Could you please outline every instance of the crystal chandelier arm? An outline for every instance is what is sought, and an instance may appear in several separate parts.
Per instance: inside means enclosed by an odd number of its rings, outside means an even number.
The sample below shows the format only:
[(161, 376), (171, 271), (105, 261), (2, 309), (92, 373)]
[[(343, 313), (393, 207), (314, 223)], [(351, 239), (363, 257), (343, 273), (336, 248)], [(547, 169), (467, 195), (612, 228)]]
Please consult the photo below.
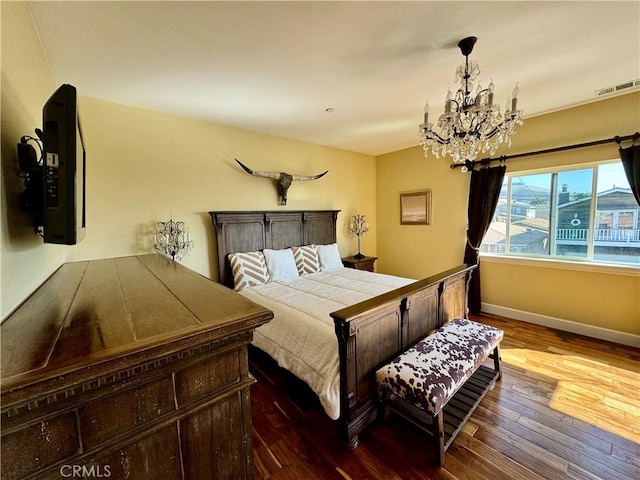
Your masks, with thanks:
[(503, 128), (501, 128), (504, 123), (500, 123), (502, 124), (497, 125), (489, 132), (485, 134), (484, 135), (485, 138), (489, 139), (493, 137), (499, 133), (502, 129)]
[(422, 126), (422, 128), (423, 136), (428, 140), (433, 140), (439, 143), (444, 145), (449, 143), (449, 140), (445, 139), (432, 129), (427, 126)]

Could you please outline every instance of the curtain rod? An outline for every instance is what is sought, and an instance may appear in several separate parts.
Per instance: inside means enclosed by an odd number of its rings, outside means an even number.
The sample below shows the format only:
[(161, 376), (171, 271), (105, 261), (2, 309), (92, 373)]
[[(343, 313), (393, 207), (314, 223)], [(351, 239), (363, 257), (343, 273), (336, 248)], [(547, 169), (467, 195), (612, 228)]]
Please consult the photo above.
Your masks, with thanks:
[(543, 150), (503, 156), (495, 158), (485, 158), (480, 160), (468, 161), (463, 164), (459, 164), (451, 163), (450, 168), (454, 169), (460, 167), (467, 167), (470, 172), (476, 164), (485, 164), (496, 161), (504, 162), (505, 160), (544, 154), (552, 153), (569, 150), (594, 146), (614, 142), (620, 144), (622, 141), (631, 140), (635, 141), (640, 138), (640, 132), (636, 132), (635, 134), (624, 136), (623, 137), (617, 136), (612, 138), (577, 144), (552, 148)]

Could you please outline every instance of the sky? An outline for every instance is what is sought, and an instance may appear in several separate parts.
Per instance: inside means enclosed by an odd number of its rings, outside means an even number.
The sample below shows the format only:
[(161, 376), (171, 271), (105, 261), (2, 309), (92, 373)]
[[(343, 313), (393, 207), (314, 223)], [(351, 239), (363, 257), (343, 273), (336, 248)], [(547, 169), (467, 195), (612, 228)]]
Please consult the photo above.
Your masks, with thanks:
[(613, 186), (630, 189), (629, 183), (625, 175), (621, 162), (609, 164), (599, 166), (598, 179), (598, 192), (611, 189)]
[[(600, 192), (608, 190), (614, 187), (630, 188), (623, 169), (621, 161), (618, 161), (613, 163), (598, 165), (598, 184), (597, 191)], [(588, 169), (564, 172), (559, 172), (558, 183), (560, 187), (566, 183), (570, 192), (590, 193), (592, 189), (592, 182), (593, 168)], [(528, 185), (549, 189), (551, 185), (551, 174), (545, 174), (531, 175), (524, 177), (514, 177), (515, 181), (521, 180)]]

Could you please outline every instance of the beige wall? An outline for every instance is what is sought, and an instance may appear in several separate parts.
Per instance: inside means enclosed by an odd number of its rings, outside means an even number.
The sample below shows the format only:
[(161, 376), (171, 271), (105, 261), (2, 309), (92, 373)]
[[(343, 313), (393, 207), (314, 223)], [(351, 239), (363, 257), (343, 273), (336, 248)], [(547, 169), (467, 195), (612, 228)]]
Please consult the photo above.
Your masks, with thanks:
[[(379, 265), (384, 272), (412, 276), (425, 276), (462, 261), (465, 240), (468, 176), (449, 169), (447, 161), (430, 156), (424, 159), (421, 146), (377, 157), (378, 243)], [(636, 269), (581, 269), (564, 267), (560, 264), (548, 265), (541, 262), (495, 262), (485, 256), (482, 261), (482, 301), (486, 304), (633, 334), (640, 334), (640, 278)], [(513, 138), (512, 148), (497, 154), (513, 154), (631, 134), (640, 130), (640, 93), (633, 93), (557, 112), (526, 119)], [(618, 158), (617, 145), (612, 143), (602, 146), (513, 160), (507, 162), (508, 172), (512, 172), (558, 165), (569, 165)], [(433, 226), (399, 226), (398, 193), (430, 187), (433, 191)]]
[(601, 271), (573, 270), (561, 264), (544, 265), (539, 262), (501, 263), (483, 257), (482, 262), (482, 298), (487, 310), (497, 306), (507, 309), (512, 309), (516, 312), (512, 314), (505, 310), (509, 316), (518, 316), (521, 312), (525, 312), (630, 334), (640, 335), (640, 279), (637, 274), (614, 271)]
[(55, 85), (33, 24), (27, 4), (22, 2), (1, 2), (1, 13), (1, 157), (2, 161), (1, 202), (1, 233), (0, 240), (1, 270), (1, 300), (2, 318), (49, 276), (61, 263), (75, 259), (75, 249), (71, 247), (44, 245), (41, 238), (35, 235), (28, 215), (20, 211), (19, 197), (23, 189), (22, 180), (17, 177), (16, 145), (23, 135), (35, 136), (34, 129), (42, 125), (42, 105), (55, 89)]
[[(338, 242), (342, 255), (355, 253), (356, 241), (347, 234), (346, 221), (358, 209), (375, 219), (375, 161), (373, 157), (154, 112), (82, 97), (80, 107), (88, 158), (87, 171), (87, 210), (88, 224), (86, 237), (78, 246), (79, 258), (111, 257), (151, 251), (154, 222), (167, 220), (171, 217), (184, 221), (191, 231), (195, 249), (181, 263), (211, 278), (217, 278), (217, 259), (211, 250), (215, 236), (208, 211), (219, 210), (262, 210), (341, 209), (338, 219)], [(274, 180), (250, 176), (240, 168), (234, 157), (256, 170), (283, 171), (299, 174), (314, 174), (329, 170), (327, 175), (315, 181), (293, 183), (289, 190), (287, 206), (279, 206)], [(375, 221), (372, 221), (372, 234), (363, 239), (363, 248), (375, 253)]]
[[(421, 146), (376, 157), (378, 183), (376, 188), (378, 233), (378, 271), (413, 278), (423, 278), (463, 263), (466, 229), (466, 211), (468, 192), (468, 175), (450, 169), (447, 161), (430, 157), (425, 159)], [(400, 225), (400, 193), (420, 191), (426, 189), (431, 189), (432, 207), (432, 225)]]
[[(19, 211), (18, 198), (23, 189), (21, 180), (17, 178), (16, 143), (21, 135), (33, 133), (41, 124), (41, 106), (56, 88), (25, 3), (2, 2), (2, 264), (2, 315), (3, 319), (60, 265), (67, 261), (110, 257), (150, 252), (153, 225), (170, 217), (184, 221), (191, 231), (195, 249), (181, 263), (211, 278), (217, 278), (216, 257), (211, 251), (214, 234), (208, 210), (287, 209), (338, 209), (338, 245), (343, 256), (356, 253), (357, 243), (346, 231), (348, 217), (358, 211), (369, 216), (372, 232), (362, 240), (362, 251), (376, 254), (375, 161), (373, 157), (241, 130), (82, 97), (79, 106), (87, 152), (87, 236), (76, 246), (47, 246), (34, 234), (27, 215)], [(296, 174), (314, 174), (329, 170), (325, 177), (311, 182), (295, 182), (289, 190), (288, 206), (278, 206), (275, 184), (272, 180), (248, 175), (234, 162), (234, 156), (256, 170), (284, 171)]]

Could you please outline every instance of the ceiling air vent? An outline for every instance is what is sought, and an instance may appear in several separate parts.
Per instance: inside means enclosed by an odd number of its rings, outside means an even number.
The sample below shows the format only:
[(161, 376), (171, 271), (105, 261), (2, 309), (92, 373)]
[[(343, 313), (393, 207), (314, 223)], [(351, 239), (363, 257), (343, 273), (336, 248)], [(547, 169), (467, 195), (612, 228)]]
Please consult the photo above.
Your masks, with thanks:
[(631, 88), (636, 87), (640, 87), (640, 79), (636, 79), (630, 81), (613, 86), (608, 87), (599, 89), (595, 91), (596, 97), (602, 96), (615, 93)]

